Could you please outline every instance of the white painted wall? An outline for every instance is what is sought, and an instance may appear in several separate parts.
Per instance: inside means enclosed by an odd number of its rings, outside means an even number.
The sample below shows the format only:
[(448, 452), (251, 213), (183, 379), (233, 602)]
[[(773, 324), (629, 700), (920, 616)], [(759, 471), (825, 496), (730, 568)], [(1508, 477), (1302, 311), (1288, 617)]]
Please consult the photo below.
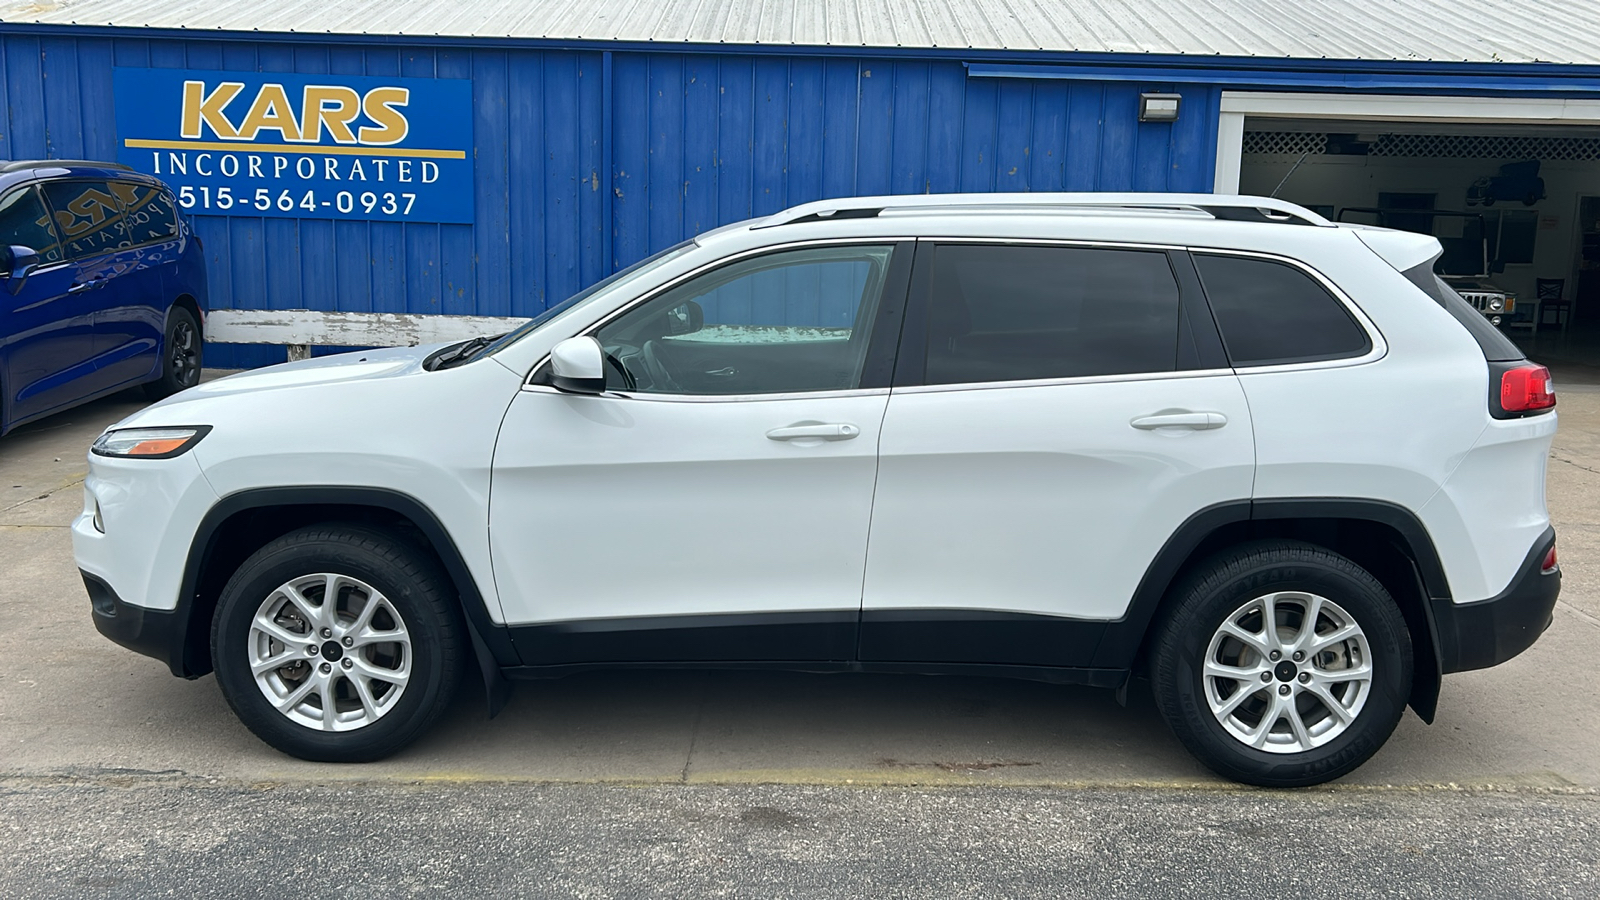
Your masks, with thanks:
[[(1435, 192), (1437, 208), (1458, 211), (1480, 211), (1484, 208), (1465, 206), (1467, 186), (1483, 175), (1496, 174), (1501, 164), (1518, 160), (1406, 159), (1402, 157), (1309, 156), (1278, 193), (1278, 198), (1309, 206), (1332, 205), (1336, 208), (1377, 206), (1379, 192)], [(1566, 278), (1565, 299), (1572, 300), (1575, 292), (1576, 222), (1578, 196), (1600, 194), (1600, 161), (1547, 161), (1541, 166), (1547, 197), (1533, 208), (1541, 217), (1533, 264), (1511, 265), (1493, 281), (1523, 298), (1533, 298), (1535, 278)], [(1242, 157), (1240, 193), (1270, 195), (1299, 157), (1249, 154)], [(1490, 209), (1531, 209), (1516, 202), (1500, 202)], [(1370, 216), (1355, 220), (1371, 224)]]

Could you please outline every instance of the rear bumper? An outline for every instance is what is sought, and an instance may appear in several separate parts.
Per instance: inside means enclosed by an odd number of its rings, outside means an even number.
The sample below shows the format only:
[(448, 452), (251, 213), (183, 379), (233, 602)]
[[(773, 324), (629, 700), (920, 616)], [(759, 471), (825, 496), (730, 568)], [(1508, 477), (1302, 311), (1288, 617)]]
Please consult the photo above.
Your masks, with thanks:
[(1547, 574), (1541, 571), (1542, 563), (1555, 541), (1555, 531), (1550, 527), (1534, 544), (1508, 587), (1497, 597), (1466, 604), (1456, 604), (1447, 600), (1435, 600), (1432, 604), (1439, 643), (1441, 671), (1447, 673), (1491, 667), (1511, 659), (1531, 646), (1551, 623), (1553, 609), (1559, 594), (1561, 575), (1558, 567)]
[(183, 664), (186, 622), (177, 611), (152, 610), (123, 602), (107, 582), (80, 569), (91, 603), (92, 616), (96, 629), (105, 637), (126, 648), (161, 661), (176, 675), (188, 677)]

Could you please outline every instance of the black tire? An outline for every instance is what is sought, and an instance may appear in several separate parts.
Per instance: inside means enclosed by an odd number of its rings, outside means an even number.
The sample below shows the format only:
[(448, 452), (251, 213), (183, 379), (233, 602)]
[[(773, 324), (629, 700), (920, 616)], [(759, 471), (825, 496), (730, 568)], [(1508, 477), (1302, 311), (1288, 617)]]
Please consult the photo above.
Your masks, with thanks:
[[(272, 541), (247, 559), (225, 586), (212, 627), (211, 656), (223, 694), (240, 720), (264, 742), (287, 754), (306, 760), (333, 762), (367, 762), (387, 757), (408, 745), (430, 727), (452, 703), (469, 653), (459, 606), (447, 580), (427, 551), (383, 531), (358, 525), (329, 524), (303, 528)], [(291, 718), (315, 707), (320, 716), (320, 700), (308, 696), (292, 714), (278, 711), (250, 670), (250, 655), (261, 636), (253, 633), (252, 620), (281, 586), (323, 572), (361, 581), (383, 595), (409, 637), (409, 650), (395, 649), (394, 658), (409, 655), (409, 676), (391, 705), (367, 723), (345, 731), (323, 731)], [(336, 646), (306, 660), (308, 667), (328, 665), (334, 681), (340, 680), (339, 666), (365, 659), (357, 653), (384, 653), (400, 645), (373, 645), (374, 649), (355, 648), (347, 653)], [(346, 676), (332, 688), (344, 695), (335, 699), (335, 719), (341, 704), (363, 709), (354, 680)], [(340, 604), (365, 603), (371, 598), (354, 587), (337, 590)], [(301, 684), (315, 673), (308, 669), (299, 681), (282, 675), (293, 663), (271, 670), (285, 689)], [(386, 610), (379, 610), (380, 628), (395, 627)], [(394, 688), (368, 681), (369, 695)]]
[[(1171, 610), (1158, 628), (1148, 655), (1157, 706), (1176, 736), (1199, 761), (1226, 778), (1266, 787), (1297, 787), (1323, 783), (1349, 773), (1369, 759), (1389, 738), (1403, 713), (1410, 692), (1413, 670), (1412, 643), (1402, 614), (1382, 584), (1352, 561), (1313, 544), (1279, 540), (1238, 545), (1211, 558), (1174, 590)], [(1226, 619), (1245, 624), (1243, 631), (1256, 632), (1246, 606), (1256, 604), (1254, 622), (1262, 622), (1260, 600), (1277, 592), (1299, 592), (1325, 599), (1339, 615), (1319, 615), (1312, 634), (1326, 637), (1348, 616), (1360, 630), (1365, 646), (1346, 642), (1284, 670), (1287, 651), (1277, 663), (1254, 653), (1244, 641), (1219, 635)], [(1330, 687), (1330, 696), (1355, 708), (1346, 725), (1303, 679), (1336, 678), (1361, 655), (1370, 655), (1371, 679), (1363, 691), (1352, 681)], [(1236, 713), (1223, 711), (1233, 729), (1273, 719), (1266, 727), (1253, 729), (1282, 752), (1258, 749), (1226, 727), (1211, 706), (1213, 695), (1224, 705), (1251, 684)], [(1275, 601), (1276, 634), (1299, 634), (1311, 602), (1290, 596)], [(1209, 685), (1202, 667), (1210, 654), (1244, 668), (1274, 669), (1242, 680), (1214, 677)], [(1296, 732), (1287, 711), (1275, 719), (1269, 711), (1279, 702), (1298, 704), (1292, 717), (1302, 731)], [(1301, 736), (1323, 727), (1323, 744)], [(1272, 680), (1256, 686), (1252, 679), (1271, 675)]]
[(160, 378), (144, 385), (145, 394), (151, 401), (160, 400), (198, 384), (203, 362), (203, 335), (194, 315), (182, 306), (173, 306), (168, 314), (163, 343), (161, 347), (162, 369)]

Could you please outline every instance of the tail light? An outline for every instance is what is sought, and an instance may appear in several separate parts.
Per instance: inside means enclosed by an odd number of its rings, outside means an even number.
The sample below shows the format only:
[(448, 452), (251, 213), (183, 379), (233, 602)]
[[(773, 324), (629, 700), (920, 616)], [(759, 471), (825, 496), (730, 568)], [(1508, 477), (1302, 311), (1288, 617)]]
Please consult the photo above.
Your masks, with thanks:
[(1490, 412), (1496, 418), (1513, 418), (1535, 414), (1548, 410), (1557, 404), (1549, 369), (1543, 366), (1520, 360), (1513, 363), (1491, 364), (1491, 395)]
[(1552, 544), (1541, 565), (1541, 574), (1548, 574), (1556, 570), (1558, 564), (1556, 546)]

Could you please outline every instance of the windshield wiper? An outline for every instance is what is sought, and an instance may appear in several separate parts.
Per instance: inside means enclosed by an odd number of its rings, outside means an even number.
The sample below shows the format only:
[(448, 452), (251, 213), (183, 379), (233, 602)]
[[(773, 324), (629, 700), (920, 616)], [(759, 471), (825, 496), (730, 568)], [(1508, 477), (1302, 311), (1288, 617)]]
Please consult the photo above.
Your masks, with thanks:
[(487, 346), (504, 335), (489, 335), (475, 337), (446, 349), (431, 357), (427, 368), (431, 371), (442, 369), (469, 360)]

